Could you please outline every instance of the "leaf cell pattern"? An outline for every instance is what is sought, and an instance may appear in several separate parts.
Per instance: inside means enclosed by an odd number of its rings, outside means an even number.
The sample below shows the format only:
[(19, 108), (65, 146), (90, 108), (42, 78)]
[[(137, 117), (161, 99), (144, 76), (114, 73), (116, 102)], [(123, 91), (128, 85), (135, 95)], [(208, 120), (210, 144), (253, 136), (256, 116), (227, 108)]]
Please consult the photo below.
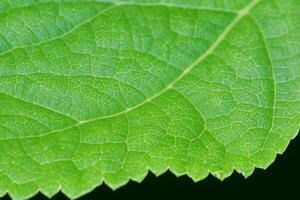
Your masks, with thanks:
[(235, 170), (246, 176), (250, 175), (256, 167), (265, 168), (273, 162), (277, 153), (283, 153), (290, 140), (296, 136), (300, 121), (300, 1), (294, 0), (141, 0), (108, 0), (102, 1), (80, 0), (18, 0), (14, 1), (2, 0), (0, 6), (0, 196), (9, 193), (13, 199), (29, 198), (39, 191), (50, 197), (61, 190), (71, 198), (79, 197), (103, 182), (116, 189), (131, 180), (142, 181), (149, 169), (158, 175), (169, 169), (177, 176), (186, 174), (196, 181), (203, 179), (210, 173), (221, 179), (226, 178)]

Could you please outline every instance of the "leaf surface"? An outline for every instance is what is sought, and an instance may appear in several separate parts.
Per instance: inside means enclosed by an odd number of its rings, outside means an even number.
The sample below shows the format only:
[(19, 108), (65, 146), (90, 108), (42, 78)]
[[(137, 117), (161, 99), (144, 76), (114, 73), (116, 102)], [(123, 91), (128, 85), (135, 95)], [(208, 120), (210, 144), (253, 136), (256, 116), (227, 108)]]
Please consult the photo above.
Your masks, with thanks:
[(210, 173), (221, 179), (226, 178), (235, 170), (248, 177), (256, 167), (265, 168), (273, 162), (277, 153), (283, 153), (290, 140), (296, 136), (300, 122), (300, 2), (296, 0), (152, 0), (87, 0), (83, 1), (75, 0), (62, 1), (50, 0), (1, 0), (0, 6), (0, 196), (8, 193), (15, 199), (29, 198), (39, 191), (50, 197), (61, 190), (71, 198), (77, 198), (104, 182), (112, 188), (118, 188), (130, 180), (141, 181), (150, 169), (158, 176), (168, 169), (178, 176), (186, 174), (196, 181), (203, 179)]

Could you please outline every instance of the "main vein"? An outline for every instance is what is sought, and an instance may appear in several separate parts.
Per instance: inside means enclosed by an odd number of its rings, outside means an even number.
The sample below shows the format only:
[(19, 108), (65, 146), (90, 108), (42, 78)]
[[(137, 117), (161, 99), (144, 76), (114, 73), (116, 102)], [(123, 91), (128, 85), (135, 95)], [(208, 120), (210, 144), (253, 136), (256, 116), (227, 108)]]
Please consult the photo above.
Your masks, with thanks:
[[(87, 24), (103, 14), (109, 11), (122, 6), (142, 6), (147, 7), (154, 6), (158, 6), (170, 8), (174, 8), (202, 10), (212, 11), (223, 12), (232, 13), (232, 14), (236, 13), (235, 11), (215, 8), (215, 9), (207, 7), (200, 7), (194, 6), (196, 7), (188, 6), (181, 6), (173, 4), (167, 3), (159, 3), (153, 4), (145, 3), (125, 2), (114, 2), (109, 6), (101, 10), (97, 13), (96, 14), (89, 17), (76, 25), (69, 30), (60, 35), (44, 40), (38, 42), (33, 44), (23, 45), (14, 47), (10, 49), (4, 51), (0, 53), (0, 57), (1, 56), (5, 55), (17, 49), (24, 48), (33, 47), (62, 38), (72, 33), (81, 27)], [(0, 15), (2, 14), (4, 13), (0, 13)]]

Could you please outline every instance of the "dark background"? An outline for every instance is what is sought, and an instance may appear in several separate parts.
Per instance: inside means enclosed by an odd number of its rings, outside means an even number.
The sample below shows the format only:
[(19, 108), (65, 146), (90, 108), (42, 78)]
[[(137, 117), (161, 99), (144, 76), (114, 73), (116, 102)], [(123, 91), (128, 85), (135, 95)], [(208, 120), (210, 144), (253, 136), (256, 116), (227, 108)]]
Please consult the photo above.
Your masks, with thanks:
[[(149, 174), (142, 183), (136, 183), (131, 181), (126, 185), (115, 191), (113, 191), (105, 185), (100, 186), (90, 193), (78, 199), (81, 200), (115, 199), (153, 199), (157, 200), (164, 199), (189, 199), (193, 198), (202, 199), (238, 199), (260, 199), (264, 198), (269, 199), (300, 199), (300, 164), (299, 160), (300, 146), (300, 135), (292, 141), (283, 155), (279, 155), (274, 163), (266, 170), (256, 169), (254, 173), (248, 178), (246, 179), (241, 175), (235, 172), (234, 174), (222, 182), (210, 175), (210, 176), (200, 182), (194, 183), (191, 179), (186, 176), (183, 176), (178, 178), (169, 172), (168, 172), (156, 178), (154, 174)], [(52, 199), (57, 200), (68, 200), (61, 192)], [(31, 199), (36, 200), (46, 200), (47, 198), (40, 194)], [(7, 195), (4, 199), (10, 199)]]

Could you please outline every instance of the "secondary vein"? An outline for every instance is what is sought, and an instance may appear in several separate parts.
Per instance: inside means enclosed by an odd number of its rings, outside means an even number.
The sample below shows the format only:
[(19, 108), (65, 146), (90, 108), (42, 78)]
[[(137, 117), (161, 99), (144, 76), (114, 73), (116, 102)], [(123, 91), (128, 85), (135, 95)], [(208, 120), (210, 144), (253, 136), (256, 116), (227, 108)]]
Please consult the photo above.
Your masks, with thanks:
[[(65, 131), (78, 126), (99, 120), (103, 119), (107, 119), (119, 116), (123, 114), (125, 114), (138, 108), (149, 102), (150, 102), (157, 98), (163, 94), (167, 91), (173, 88), (175, 84), (188, 74), (198, 65), (210, 55), (220, 44), (226, 37), (233, 28), (246, 16), (250, 13), (250, 11), (262, 0), (253, 0), (253, 1), (237, 13), (236, 17), (232, 20), (232, 21), (224, 30), (210, 47), (192, 63), (183, 70), (181, 74), (169, 84), (159, 92), (156, 94), (146, 99), (140, 103), (127, 109), (117, 113), (96, 118), (88, 120), (81, 121), (77, 123), (61, 129), (51, 131), (40, 136), (44, 136), (52, 133)], [(29, 136), (29, 138), (31, 137), (33, 136)], [(111, 6), (110, 9), (112, 8)]]

